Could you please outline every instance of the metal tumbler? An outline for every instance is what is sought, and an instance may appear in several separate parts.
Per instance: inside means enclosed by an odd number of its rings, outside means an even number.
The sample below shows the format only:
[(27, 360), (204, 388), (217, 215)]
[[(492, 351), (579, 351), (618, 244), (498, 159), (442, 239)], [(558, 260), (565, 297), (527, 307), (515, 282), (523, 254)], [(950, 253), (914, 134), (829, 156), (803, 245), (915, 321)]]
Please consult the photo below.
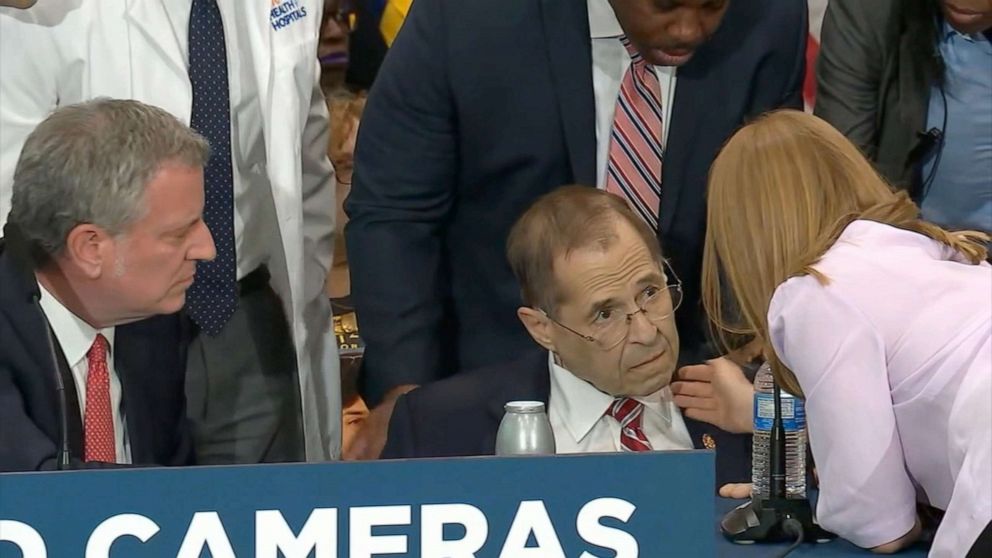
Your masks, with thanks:
[(505, 413), (502, 419), (497, 433), (495, 454), (499, 456), (555, 454), (555, 442), (544, 403), (539, 401), (511, 401), (504, 405)]

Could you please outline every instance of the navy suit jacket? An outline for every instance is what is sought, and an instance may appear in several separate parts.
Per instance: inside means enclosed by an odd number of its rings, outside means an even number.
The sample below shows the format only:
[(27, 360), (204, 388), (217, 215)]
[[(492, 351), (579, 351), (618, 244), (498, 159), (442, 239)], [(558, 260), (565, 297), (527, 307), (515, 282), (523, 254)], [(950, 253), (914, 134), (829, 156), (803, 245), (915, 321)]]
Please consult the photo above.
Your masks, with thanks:
[[(397, 400), (390, 422), (386, 444), (381, 456), (385, 459), (493, 455), (497, 431), (504, 412), (503, 403), (514, 400), (537, 400), (548, 404), (550, 392), (550, 376), (547, 350), (532, 350), (517, 360), (454, 376), (410, 392)], [(728, 434), (710, 425), (684, 418), (695, 447), (702, 450), (704, 436), (708, 434), (716, 445), (716, 486), (731, 482), (750, 482), (750, 444), (740, 444), (742, 436)]]
[[(424, 384), (454, 372), (505, 361), (533, 344), (514, 313), (522, 301), (504, 254), (508, 231), (519, 215), (539, 197), (564, 184), (596, 185), (596, 142), (591, 50), (586, 0), (417, 0), (384, 62), (368, 100), (358, 137), (354, 182), (346, 207), (351, 219), (346, 230), (354, 300), (366, 348), (362, 392), (375, 405), (387, 389), (403, 383)], [(705, 232), (705, 189), (708, 170), (722, 143), (751, 116), (779, 107), (802, 108), (801, 90), (807, 32), (806, 2), (802, 0), (732, 0), (720, 28), (679, 71), (663, 167), (659, 238), (685, 288), (685, 300), (677, 316), (684, 364), (715, 356), (708, 348), (699, 300), (702, 245)]]
[[(25, 283), (29, 275), (0, 239), (0, 472), (55, 469), (59, 443), (59, 410), (54, 371), (46, 339), (47, 320), (31, 299), (31, 286)], [(180, 320), (177, 315), (156, 317), (115, 328), (114, 365), (120, 379), (133, 465), (189, 465), (194, 461), (189, 427), (186, 419), (184, 385), (186, 359)], [(68, 410), (68, 437), (71, 457), (70, 468), (93, 468), (112, 466), (107, 464), (83, 462), (83, 433), (77, 395), (69, 368), (53, 334), (60, 375), (63, 379)]]

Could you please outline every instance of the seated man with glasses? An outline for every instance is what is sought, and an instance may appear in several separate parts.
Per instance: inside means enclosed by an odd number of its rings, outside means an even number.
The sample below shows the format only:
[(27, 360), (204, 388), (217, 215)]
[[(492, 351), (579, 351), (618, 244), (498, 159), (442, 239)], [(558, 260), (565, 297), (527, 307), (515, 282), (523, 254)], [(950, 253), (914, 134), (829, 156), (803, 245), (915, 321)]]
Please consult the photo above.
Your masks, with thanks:
[[(509, 235), (507, 253), (525, 304), (516, 312), (537, 346), (514, 362), (450, 377), (410, 392), (396, 401), (382, 458), (493, 455), (496, 434), (507, 400), (538, 400), (546, 403), (558, 453), (693, 449), (693, 440), (713, 440), (722, 435), (711, 426), (682, 417), (669, 387), (678, 360), (679, 340), (673, 315), (682, 301), (682, 285), (661, 253), (655, 234), (619, 197), (596, 189), (568, 185), (541, 198), (517, 220)], [(749, 476), (747, 455), (718, 455), (717, 483), (740, 481)]]

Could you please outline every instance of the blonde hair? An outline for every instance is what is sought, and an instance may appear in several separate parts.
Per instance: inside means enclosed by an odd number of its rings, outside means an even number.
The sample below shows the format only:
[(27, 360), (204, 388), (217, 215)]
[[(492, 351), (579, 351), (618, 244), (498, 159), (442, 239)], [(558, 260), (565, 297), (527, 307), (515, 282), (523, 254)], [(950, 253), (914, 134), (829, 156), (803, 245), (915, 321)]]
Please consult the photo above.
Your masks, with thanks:
[(783, 110), (764, 115), (735, 133), (716, 159), (710, 171), (708, 197), (708, 221), (703, 260), (703, 304), (721, 340), (725, 341), (729, 333), (757, 338), (781, 387), (800, 396), (802, 392), (794, 374), (781, 364), (769, 342), (767, 312), (776, 287), (793, 276), (812, 275), (825, 285), (830, 281), (813, 267), (852, 221), (859, 219), (874, 221), (927, 236), (955, 250), (975, 265), (986, 258), (987, 235), (974, 231), (950, 232), (920, 219), (919, 210), (904, 191), (894, 191), (851, 142), (822, 119), (799, 111)]

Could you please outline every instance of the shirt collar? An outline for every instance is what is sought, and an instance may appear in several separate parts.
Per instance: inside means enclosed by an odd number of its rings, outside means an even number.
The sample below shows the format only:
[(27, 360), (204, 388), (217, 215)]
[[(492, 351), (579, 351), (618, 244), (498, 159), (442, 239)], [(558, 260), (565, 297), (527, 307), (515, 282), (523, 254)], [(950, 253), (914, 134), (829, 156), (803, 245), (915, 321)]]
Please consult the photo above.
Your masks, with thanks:
[[(555, 354), (549, 351), (549, 366), (551, 377), (551, 392), (560, 396), (556, 398), (552, 397), (553, 403), (560, 411), (564, 422), (574, 440), (580, 442), (603, 416), (603, 415), (616, 398), (601, 391), (588, 382), (578, 377), (556, 362)], [(671, 426), (671, 404), (672, 398), (670, 390), (667, 386), (651, 394), (632, 398), (643, 404), (646, 411), (661, 417), (665, 424)]]
[(80, 361), (84, 359), (92, 346), (97, 334), (101, 334), (107, 339), (109, 353), (113, 354), (115, 328), (111, 327), (97, 330), (69, 310), (39, 282), (41, 294), (40, 304), (70, 367), (76, 366)]
[(587, 7), (591, 39), (620, 37), (624, 32), (620, 25), (608, 0), (587, 0)]
[(947, 21), (943, 19), (940, 36), (942, 43), (949, 43), (956, 35), (970, 42), (982, 41), (984, 42), (988, 40), (983, 33), (965, 34), (958, 31)]

